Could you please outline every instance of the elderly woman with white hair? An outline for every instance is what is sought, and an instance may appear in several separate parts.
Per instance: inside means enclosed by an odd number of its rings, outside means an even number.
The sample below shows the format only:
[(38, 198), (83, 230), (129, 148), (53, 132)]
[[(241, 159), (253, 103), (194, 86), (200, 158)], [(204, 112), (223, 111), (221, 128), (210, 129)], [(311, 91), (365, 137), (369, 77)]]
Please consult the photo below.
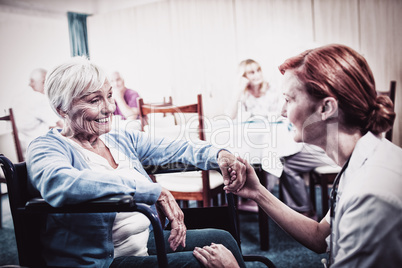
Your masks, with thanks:
[[(45, 83), (45, 90), (52, 107), (65, 121), (62, 129), (52, 129), (45, 135), (37, 138), (30, 144), (27, 154), (27, 164), (29, 179), (29, 186), (35, 195), (41, 196), (51, 205), (57, 207), (69, 204), (75, 204), (114, 194), (135, 194), (136, 201), (158, 207), (166, 216), (171, 223), (172, 231), (165, 231), (169, 267), (195, 267), (202, 266), (192, 254), (193, 249), (214, 243), (224, 244), (235, 255), (238, 262), (245, 266), (236, 243), (229, 233), (215, 229), (186, 231), (183, 214), (170, 192), (150, 180), (142, 165), (181, 162), (194, 165), (202, 169), (208, 169), (219, 164), (224, 176), (225, 190), (232, 190), (244, 184), (245, 166), (227, 151), (215, 148), (204, 142), (192, 145), (185, 141), (169, 141), (165, 139), (153, 139), (141, 132), (131, 132), (112, 128), (112, 116), (115, 109), (111, 86), (104, 71), (90, 61), (82, 57), (75, 57), (50, 71)], [(43, 255), (48, 266), (67, 267), (131, 267), (140, 266), (153, 267), (157, 265), (150, 222), (143, 214), (135, 213), (61, 214), (48, 215), (42, 234)], [(229, 168), (236, 170), (238, 175), (234, 181), (228, 172)]]

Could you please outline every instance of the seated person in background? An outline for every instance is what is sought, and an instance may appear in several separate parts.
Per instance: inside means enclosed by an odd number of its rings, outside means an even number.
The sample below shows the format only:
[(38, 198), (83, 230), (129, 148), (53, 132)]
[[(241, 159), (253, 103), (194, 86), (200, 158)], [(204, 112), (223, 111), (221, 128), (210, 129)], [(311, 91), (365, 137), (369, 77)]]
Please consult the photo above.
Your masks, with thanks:
[(113, 72), (110, 77), (111, 81), (110, 82), (112, 86), (113, 90), (113, 96), (115, 100), (116, 108), (114, 115), (121, 115), (123, 120), (134, 120), (138, 118), (139, 114), (137, 99), (139, 98), (139, 94), (136, 91), (126, 88), (124, 79), (122, 77), (119, 72)]
[[(299, 55), (287, 60), (279, 67), (284, 79), (283, 89), (286, 102), (282, 113), (296, 126), (295, 141), (314, 144), (322, 148), (343, 169), (334, 183), (331, 208), (324, 219), (319, 223), (294, 212), (281, 202), (261, 185), (252, 167), (244, 161), (247, 166), (247, 180), (244, 187), (233, 192), (240, 196), (253, 199), (282, 228), (298, 241), (310, 249), (318, 253), (329, 252), (329, 264), (332, 268), (339, 267), (400, 267), (402, 262), (401, 246), (402, 242), (402, 171), (401, 167), (402, 149), (380, 135), (392, 127), (395, 117), (392, 100), (385, 96), (377, 96), (373, 74), (365, 59), (351, 48), (341, 45), (333, 44), (305, 51)], [(222, 246), (217, 247), (208, 246), (204, 249), (196, 249), (194, 255), (204, 263), (220, 264), (217, 256), (227, 262), (231, 259), (235, 266), (236, 261)], [(328, 127), (334, 124), (338, 126), (337, 130)]]
[[(228, 114), (233, 119), (237, 119), (244, 122), (253, 116), (264, 116), (271, 120), (270, 115), (279, 116), (280, 114), (281, 101), (282, 99), (279, 91), (265, 80), (264, 79), (261, 67), (257, 62), (251, 59), (243, 60), (239, 65), (239, 85), (233, 102), (229, 107)], [(276, 118), (272, 119), (276, 121)]]
[(317, 146), (309, 144), (300, 143), (300, 150), (293, 154), (281, 157), (281, 159), (283, 166), (283, 171), (279, 179), (281, 184), (280, 191), (280, 195), (283, 202), (296, 211), (317, 221), (318, 218), (311, 202), (307, 189), (303, 175), (304, 174), (308, 173), (317, 167), (329, 165), (330, 166), (337, 166), (332, 159), (328, 157), (324, 150)]
[[(46, 70), (41, 68), (37, 68), (32, 71), (30, 77), (30, 81), (29, 85), (33, 90), (35, 92), (40, 93), (41, 100), (47, 105), (44, 105), (47, 110), (44, 110), (42, 114), (38, 114), (38, 119), (43, 118), (43, 122), (47, 122), (49, 123), (48, 128), (51, 127), (58, 127), (62, 128), (63, 127), (63, 123), (62, 121), (53, 111), (49, 114), (45, 114), (45, 112), (49, 111), (50, 106), (47, 99), (45, 95), (44, 86), (44, 84), (47, 72)], [(37, 107), (38, 109), (43, 108), (41, 107)], [(45, 119), (50, 119), (46, 121)]]
[[(205, 142), (193, 144), (183, 141), (171, 141), (164, 139), (153, 139), (142, 132), (111, 128), (115, 105), (111, 86), (103, 70), (83, 57), (76, 57), (52, 69), (44, 86), (53, 109), (64, 119), (63, 129), (52, 129), (45, 135), (39, 137), (30, 144), (27, 154), (27, 166), (30, 188), (34, 195), (41, 196), (51, 205), (57, 207), (70, 204), (75, 204), (114, 194), (127, 194), (134, 195), (137, 202), (145, 203), (165, 214), (172, 226), (172, 231), (165, 233), (169, 267), (202, 267), (192, 254), (193, 248), (221, 242), (233, 252), (241, 266), (245, 267), (242, 257), (236, 242), (230, 234), (221, 230), (208, 229), (187, 231), (184, 223), (183, 214), (170, 192), (151, 180), (142, 166), (180, 162), (194, 165), (202, 169), (220, 166), (224, 176), (225, 190), (232, 190), (245, 180), (245, 166), (227, 151), (215, 148)], [(46, 226), (42, 235), (43, 254), (48, 266), (69, 267), (157, 267), (157, 263), (153, 234), (149, 229), (150, 223), (144, 214), (135, 213), (49, 214), (45, 222)], [(234, 180), (228, 172), (229, 168), (235, 170), (238, 175)]]
[[(276, 89), (265, 80), (259, 63), (251, 59), (243, 60), (239, 65), (240, 85), (239, 94), (236, 99), (236, 103), (232, 108), (232, 118), (240, 117), (240, 119), (247, 120), (249, 116), (262, 116), (275, 121), (280, 117), (283, 102), (283, 98), (280, 91)], [(309, 172), (319, 166), (334, 164), (321, 148), (310, 146), (307, 148), (301, 144), (296, 146), (293, 154), (280, 157), (283, 164), (283, 172), (280, 178), (281, 182), (280, 192), (284, 202), (293, 209), (312, 218), (317, 218), (310, 200), (303, 176), (303, 173)], [(278, 179), (278, 178), (270, 174), (266, 174), (268, 182), (268, 189), (272, 190)], [(239, 112), (238, 106), (242, 107)]]
[(54, 112), (51, 108), (44, 92), (44, 83), (46, 76), (46, 69), (38, 68), (32, 71), (30, 75), (29, 85), (34, 91), (25, 95), (26, 99), (21, 101), (25, 103), (19, 105), (20, 108), (15, 109), (20, 141), (21, 143), (23, 153), (25, 154), (29, 143), (35, 138), (47, 132), (51, 127), (62, 127), (62, 120)]

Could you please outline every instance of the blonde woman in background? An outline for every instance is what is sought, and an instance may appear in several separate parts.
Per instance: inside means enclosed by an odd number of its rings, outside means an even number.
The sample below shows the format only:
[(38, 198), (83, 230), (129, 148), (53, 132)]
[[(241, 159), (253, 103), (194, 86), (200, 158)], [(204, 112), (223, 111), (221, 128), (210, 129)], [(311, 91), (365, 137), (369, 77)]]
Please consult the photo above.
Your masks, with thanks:
[(238, 90), (234, 102), (230, 105), (228, 114), (233, 119), (237, 119), (241, 121), (245, 121), (254, 116), (263, 116), (271, 119), (272, 115), (280, 116), (281, 102), (282, 98), (278, 90), (277, 90), (270, 84), (264, 78), (260, 64), (254, 60), (250, 59), (246, 59), (239, 63), (239, 77)]

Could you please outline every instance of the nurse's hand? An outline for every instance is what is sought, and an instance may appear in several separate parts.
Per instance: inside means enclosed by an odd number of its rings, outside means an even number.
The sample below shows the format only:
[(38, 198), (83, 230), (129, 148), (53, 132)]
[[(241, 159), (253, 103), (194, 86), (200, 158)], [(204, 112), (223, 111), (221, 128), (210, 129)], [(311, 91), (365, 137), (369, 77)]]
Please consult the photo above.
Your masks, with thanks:
[[(261, 193), (265, 187), (261, 184), (259, 179), (253, 167), (245, 160), (239, 157), (236, 157), (238, 161), (245, 165), (246, 169), (246, 176), (245, 174), (246, 179), (244, 184), (242, 188), (237, 190), (238, 191), (230, 191), (233, 193), (241, 197), (249, 199), (255, 200), (259, 193)], [(233, 171), (229, 168), (229, 172), (232, 174), (237, 172)]]
[(216, 244), (212, 243), (211, 246), (205, 246), (202, 248), (196, 247), (193, 252), (193, 254), (205, 267), (210, 268), (235, 268), (239, 266), (234, 256), (231, 251), (229, 251), (226, 247), (221, 244)]

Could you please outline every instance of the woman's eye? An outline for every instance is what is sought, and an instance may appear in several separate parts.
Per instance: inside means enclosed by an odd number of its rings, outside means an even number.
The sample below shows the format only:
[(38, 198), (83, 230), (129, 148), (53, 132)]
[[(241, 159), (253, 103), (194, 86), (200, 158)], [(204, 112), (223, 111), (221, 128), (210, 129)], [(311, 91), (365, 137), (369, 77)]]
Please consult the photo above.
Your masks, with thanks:
[(111, 92), (108, 96), (108, 98), (112, 98), (113, 96), (113, 94)]
[(95, 104), (95, 103), (99, 102), (99, 99), (96, 98), (91, 100), (90, 101), (91, 104)]

